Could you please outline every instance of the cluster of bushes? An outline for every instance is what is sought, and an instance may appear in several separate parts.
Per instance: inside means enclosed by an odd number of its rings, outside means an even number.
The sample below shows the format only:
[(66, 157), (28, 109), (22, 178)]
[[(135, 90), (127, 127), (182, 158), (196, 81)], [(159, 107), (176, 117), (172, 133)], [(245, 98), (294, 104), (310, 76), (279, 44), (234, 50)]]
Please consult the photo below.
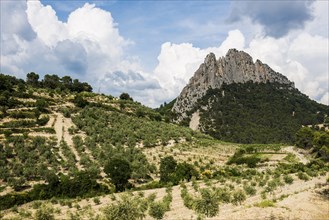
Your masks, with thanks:
[(227, 163), (229, 165), (234, 163), (238, 165), (242, 164), (246, 164), (249, 168), (255, 168), (258, 163), (263, 162), (267, 159), (263, 159), (261, 154), (257, 153), (253, 153), (249, 155), (245, 155), (246, 150), (242, 149), (241, 149), (237, 151), (236, 152), (232, 157), (231, 156)]
[[(240, 189), (236, 190), (226, 188), (228, 187), (218, 188), (204, 188), (199, 190), (200, 194), (201, 195), (196, 198), (189, 193), (185, 184), (181, 184), (182, 189), (181, 190), (181, 196), (183, 200), (185, 206), (190, 209), (195, 210), (198, 214), (203, 215), (207, 217), (212, 217), (216, 216), (219, 212), (219, 202), (228, 203), (232, 203), (236, 205), (240, 204), (246, 199), (246, 195), (244, 191)], [(252, 193), (255, 193), (254, 190)], [(248, 195), (254, 195), (250, 194)]]
[(160, 164), (160, 182), (168, 183), (177, 184), (181, 181), (190, 181), (192, 177), (197, 178), (199, 177), (199, 173), (193, 165), (185, 162), (179, 163), (177, 164), (176, 160), (171, 156), (167, 156), (167, 157), (162, 158)]
[(139, 193), (137, 196), (127, 195), (122, 195), (119, 201), (108, 206), (104, 208), (103, 214), (104, 219), (114, 220), (125, 220), (142, 219), (148, 214), (155, 219), (163, 219), (165, 212), (170, 211), (170, 205), (172, 201), (172, 191), (171, 187), (166, 189), (167, 195), (160, 201), (155, 201), (156, 194), (152, 194), (145, 198), (143, 193)]
[(33, 118), (37, 117), (35, 116), (35, 112), (31, 111), (10, 111), (12, 112), (8, 112), (8, 116), (12, 118), (19, 119)]
[[(34, 180), (38, 180), (43, 179), (49, 169), (46, 167), (51, 167), (55, 171), (59, 171), (59, 163), (55, 155), (50, 150), (56, 146), (56, 142), (50, 140), (43, 137), (31, 137), (29, 138), (25, 135), (20, 135), (18, 136), (9, 136), (4, 144), (0, 144), (0, 154), (1, 158), (0, 165), (0, 179), (7, 181), (14, 180), (18, 178), (23, 178), (28, 181)], [(20, 182), (21, 187), (25, 185), (25, 181)], [(16, 188), (20, 188), (19, 186)]]
[(20, 205), (34, 200), (43, 200), (53, 198), (65, 198), (86, 197), (91, 197), (105, 193), (110, 193), (108, 187), (100, 184), (96, 181), (97, 177), (94, 173), (87, 171), (81, 171), (76, 173), (72, 176), (62, 175), (61, 174), (59, 178), (55, 173), (50, 174), (47, 178), (48, 184), (38, 184), (33, 186), (32, 190), (19, 193), (10, 193), (0, 197), (0, 210), (7, 209), (16, 205)]
[(296, 134), (296, 143), (295, 141), (296, 146), (305, 149), (311, 149), (312, 147), (312, 152), (316, 154), (316, 156), (321, 158), (326, 161), (329, 162), (329, 132), (327, 131), (316, 130), (308, 127), (302, 127)]
[(84, 108), (77, 117), (73, 117), (73, 121), (79, 129), (83, 130), (89, 135), (97, 134), (97, 141), (102, 142), (109, 139), (114, 146), (122, 145), (135, 146), (139, 143), (143, 143), (145, 147), (151, 147), (161, 143), (165, 145), (171, 140), (173, 139), (177, 141), (181, 138), (191, 140), (193, 132), (189, 129), (185, 128), (181, 128), (175, 125), (143, 119), (117, 112), (107, 112), (102, 109), (94, 108)]

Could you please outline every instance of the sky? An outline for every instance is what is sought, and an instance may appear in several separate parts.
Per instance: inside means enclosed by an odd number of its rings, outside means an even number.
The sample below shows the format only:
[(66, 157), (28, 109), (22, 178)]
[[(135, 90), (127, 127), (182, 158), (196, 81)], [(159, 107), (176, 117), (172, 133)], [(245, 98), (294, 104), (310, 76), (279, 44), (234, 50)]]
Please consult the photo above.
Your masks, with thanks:
[(0, 0), (1, 31), (0, 52), (0, 72), (25, 79), (27, 72), (36, 72), (42, 77), (46, 74), (68, 75), (91, 84), (96, 92), (117, 96), (126, 91), (136, 100), (147, 106), (156, 107), (177, 97), (209, 52), (214, 52), (217, 58), (225, 55), (230, 48), (246, 51), (255, 59), (259, 59), (294, 82), (297, 88), (314, 100), (328, 105), (329, 99), (329, 62), (328, 24), (329, 4), (326, 0), (303, 1), (299, 0), (289, 1), (230, 1), (208, 0), (203, 1), (155, 0), (134, 1), (130, 0), (104, 1), (54, 0)]

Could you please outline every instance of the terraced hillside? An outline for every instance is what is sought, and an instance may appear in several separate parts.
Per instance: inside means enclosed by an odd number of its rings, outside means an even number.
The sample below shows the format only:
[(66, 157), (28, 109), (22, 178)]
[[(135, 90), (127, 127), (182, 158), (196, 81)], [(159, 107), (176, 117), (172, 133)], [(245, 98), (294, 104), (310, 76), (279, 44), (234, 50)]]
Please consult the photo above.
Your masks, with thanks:
[(328, 174), (329, 166), (320, 150), (315, 147), (321, 144), (326, 147), (326, 131), (313, 131), (311, 144), (306, 138), (305, 131), (300, 131), (300, 140), (304, 143), (317, 145), (300, 148), (278, 144), (248, 145), (222, 142), (188, 128), (165, 122), (166, 118), (153, 110), (133, 101), (127, 93), (117, 98), (107, 95), (96, 94), (89, 91), (74, 91), (63, 88), (60, 80), (55, 89), (40, 85), (36, 86), (1, 74), (0, 100), (1, 104), (0, 127), (0, 216), (5, 219), (182, 219), (208, 218), (213, 219), (262, 219), (267, 218), (324, 219), (328, 218)]

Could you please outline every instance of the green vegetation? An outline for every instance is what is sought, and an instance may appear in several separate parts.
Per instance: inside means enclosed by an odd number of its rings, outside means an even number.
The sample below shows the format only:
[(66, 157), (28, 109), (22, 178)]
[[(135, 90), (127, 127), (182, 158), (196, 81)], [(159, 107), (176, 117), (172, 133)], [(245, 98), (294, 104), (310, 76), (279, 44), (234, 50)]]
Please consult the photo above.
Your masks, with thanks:
[(208, 217), (213, 217), (217, 215), (219, 211), (219, 201), (215, 193), (209, 190), (205, 189), (204, 189), (202, 190), (201, 191), (201, 197), (195, 200), (194, 208), (197, 213), (203, 214)]
[(140, 199), (130, 197), (126, 196), (122, 196), (121, 200), (116, 204), (112, 204), (105, 208), (104, 211), (104, 216), (106, 220), (130, 220), (141, 219), (145, 216), (144, 211), (145, 213), (145, 207), (144, 203), (145, 202)]
[(53, 208), (46, 205), (43, 205), (36, 211), (35, 216), (35, 220), (53, 220), (55, 219), (54, 212)]
[[(279, 151), (280, 149), (281, 148), (275, 145), (273, 146), (264, 146), (262, 145), (257, 147), (254, 145), (242, 145), (235, 153), (227, 162), (228, 165), (233, 164), (238, 164), (236, 165), (245, 164), (250, 168), (255, 168), (258, 163), (266, 162), (269, 159), (265, 157), (264, 158), (263, 153), (268, 153), (268, 152), (275, 153)], [(271, 151), (272, 148), (272, 152)]]
[[(38, 74), (30, 73), (27, 78), (28, 82), (0, 74), (0, 183), (0, 210), (10, 209), (22, 219), (53, 219), (58, 212), (49, 205), (41, 205), (48, 200), (52, 204), (67, 206), (71, 209), (67, 214), (70, 219), (140, 219), (150, 216), (155, 219), (167, 218), (166, 213), (172, 209), (172, 186), (180, 184), (181, 196), (186, 207), (194, 211), (200, 217), (216, 217), (220, 211), (220, 204), (225, 203), (240, 205), (249, 197), (262, 195), (264, 201), (258, 204), (259, 207), (269, 207), (278, 189), (285, 184), (292, 184), (296, 181), (305, 181), (325, 174), (329, 171), (328, 160), (328, 133), (324, 129), (303, 127), (295, 137), (296, 145), (310, 152), (313, 157), (308, 164), (301, 164), (295, 154), (285, 152), (281, 144), (235, 144), (216, 140), (211, 137), (168, 122), (173, 115), (170, 110), (173, 103), (166, 104), (156, 111), (133, 101), (129, 94), (124, 93), (117, 99), (111, 96), (94, 94), (88, 86), (66, 77), (61, 78), (54, 75), (48, 75), (40, 82)], [(105, 200), (99, 196), (110, 197), (110, 204), (96, 215), (92, 213), (92, 205), (98, 208)], [(153, 193), (149, 195), (143, 190), (167, 187), (165, 196), (160, 197)], [(32, 201), (31, 206), (36, 212), (25, 211), (19, 206)], [(84, 199), (90, 202), (89, 208), (78, 202)], [(322, 111), (311, 116), (317, 117), (318, 121), (322, 121)], [(295, 116), (302, 109), (302, 105), (296, 105)], [(270, 132), (267, 141), (275, 139)], [(121, 191), (122, 197), (113, 193)], [(278, 110), (273, 110), (275, 115)]]
[(160, 164), (160, 181), (166, 183), (178, 184), (179, 182), (180, 181), (185, 180), (190, 181), (191, 177), (198, 178), (199, 174), (198, 172), (193, 165), (189, 164), (185, 162), (177, 164), (176, 160), (171, 156), (167, 156), (167, 157), (162, 158)]
[(296, 143), (295, 141), (296, 146), (305, 149), (311, 149), (312, 152), (318, 157), (328, 162), (329, 162), (329, 133), (328, 131), (318, 130), (307, 127), (302, 127), (296, 134)]
[(115, 186), (117, 191), (121, 191), (125, 189), (126, 188), (128, 184), (128, 180), (130, 179), (132, 171), (131, 167), (128, 161), (124, 159), (117, 158), (113, 158), (105, 165), (104, 170), (104, 172), (108, 174), (111, 179), (111, 181)]
[(264, 200), (260, 202), (254, 205), (261, 208), (274, 207), (275, 207), (275, 203), (273, 201), (269, 200)]
[[(199, 100), (197, 106), (188, 115), (200, 109), (200, 122), (204, 132), (218, 139), (226, 141), (242, 143), (294, 143), (295, 139), (295, 134), (302, 125), (310, 125), (323, 123), (325, 115), (329, 115), (329, 107), (315, 102), (311, 100), (296, 89), (292, 88), (288, 85), (284, 85), (276, 83), (255, 83), (250, 82), (226, 85), (223, 85), (221, 89), (209, 89), (206, 95)], [(206, 110), (200, 106), (208, 106), (208, 102), (213, 104)]]

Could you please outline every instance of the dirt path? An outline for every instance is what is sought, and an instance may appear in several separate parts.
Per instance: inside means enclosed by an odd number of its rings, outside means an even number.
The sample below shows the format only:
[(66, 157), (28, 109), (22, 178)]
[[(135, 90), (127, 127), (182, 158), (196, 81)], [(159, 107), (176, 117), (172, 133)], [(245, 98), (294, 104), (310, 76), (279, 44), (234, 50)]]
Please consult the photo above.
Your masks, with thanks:
[[(58, 141), (58, 147), (63, 139), (67, 144), (69, 148), (74, 155), (77, 160), (76, 165), (79, 170), (83, 169), (82, 168), (80, 162), (79, 164), (80, 158), (79, 154), (77, 151), (74, 147), (72, 139), (72, 137), (69, 133), (68, 130), (73, 124), (71, 119), (69, 118), (65, 118), (62, 114), (58, 113), (54, 113), (57, 117), (56, 123), (55, 123), (54, 127)], [(59, 153), (62, 157), (66, 159), (61, 150), (61, 148), (59, 152)]]
[(309, 162), (309, 159), (307, 158), (301, 153), (292, 146), (289, 146), (283, 149), (288, 153), (291, 153), (295, 155), (299, 160), (301, 163), (306, 164)]

